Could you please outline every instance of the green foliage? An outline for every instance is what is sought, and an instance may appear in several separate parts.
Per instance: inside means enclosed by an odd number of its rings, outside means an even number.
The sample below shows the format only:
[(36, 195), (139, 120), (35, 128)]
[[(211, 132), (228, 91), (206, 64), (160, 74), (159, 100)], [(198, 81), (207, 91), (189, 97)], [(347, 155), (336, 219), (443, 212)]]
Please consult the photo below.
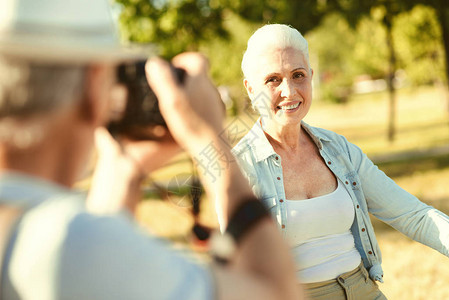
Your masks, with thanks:
[[(347, 6), (339, 5), (339, 9), (352, 24), (357, 24), (361, 17), (368, 15), (374, 10), (383, 11), (383, 16), (382, 21), (387, 28), (392, 28), (393, 22), (400, 22), (393, 29), (411, 28), (409, 22), (405, 21), (400, 21), (402, 15), (407, 14), (407, 11), (413, 10), (414, 17), (408, 18), (418, 26), (416, 30), (419, 35), (425, 34), (426, 29), (430, 30), (431, 40), (430, 45), (433, 45), (435, 49), (433, 51), (429, 49), (423, 50), (426, 54), (421, 55), (413, 54), (408, 56), (419, 60), (403, 60), (399, 57), (399, 63), (411, 65), (415, 65), (417, 69), (407, 67), (410, 78), (413, 83), (418, 84), (435, 81), (444, 80), (444, 75), (440, 74), (440, 61), (439, 56), (445, 57), (444, 61), (446, 66), (446, 80), (449, 79), (449, 1), (445, 0), (374, 0), (370, 1), (362, 0), (342, 0), (348, 4)], [(409, 32), (404, 35), (412, 38), (407, 43), (414, 43), (417, 36)], [(439, 26), (441, 31), (439, 43), (434, 37), (437, 35), (435, 30)], [(423, 4), (433, 9), (433, 13), (423, 11)], [(436, 43), (442, 45), (443, 51), (441, 55), (438, 52)], [(428, 73), (428, 79), (423, 81), (424, 73)], [(393, 42), (397, 35), (388, 41)], [(402, 47), (406, 43), (402, 43)], [(414, 52), (413, 48), (410, 52)], [(415, 12), (419, 10), (422, 12)], [(433, 52), (430, 56), (428, 55)]]
[(208, 0), (173, 0), (169, 1), (141, 0), (115, 0), (116, 3), (121, 6), (121, 13), (119, 17), (119, 23), (122, 40), (140, 43), (150, 43), (158, 45), (162, 56), (170, 58), (179, 53), (188, 50), (197, 50), (200, 41), (209, 40), (216, 37), (227, 38), (229, 33), (224, 29), (222, 21), (223, 7), (219, 5), (218, 1)]
[(381, 22), (372, 17), (365, 17), (360, 20), (357, 26), (357, 31), (353, 53), (354, 65), (357, 74), (367, 74), (374, 78), (384, 78), (388, 70), (387, 60), (388, 62), (388, 53), (387, 46), (385, 42), (386, 38), (385, 30)]
[(230, 11), (225, 14), (224, 23), (224, 27), (227, 32), (229, 32), (229, 39), (225, 40), (216, 38), (206, 42), (201, 43), (200, 47), (200, 51), (204, 53), (209, 59), (211, 64), (211, 74), (216, 84), (221, 85), (228, 85), (242, 87), (242, 73), (240, 67), (243, 54), (246, 49), (247, 41), (249, 37), (259, 26), (259, 25), (249, 23)]
[(224, 29), (229, 32), (229, 39), (225, 40), (217, 38), (201, 43), (199, 49), (209, 58), (210, 64), (210, 73), (216, 85), (226, 86), (230, 90), (230, 95), (234, 103), (234, 110), (241, 110), (246, 98), (246, 92), (242, 84), (243, 76), (241, 69), (241, 62), (243, 54), (246, 49), (248, 37), (261, 25), (246, 21), (231, 11), (227, 11), (224, 15)]
[(444, 51), (442, 43), (441, 31), (436, 16), (436, 11), (428, 6), (418, 5), (409, 12), (403, 13), (398, 16), (395, 21), (394, 33), (396, 42), (396, 48), (399, 54), (399, 61), (400, 65), (406, 72), (410, 81), (415, 85), (433, 83), (437, 81), (444, 81)]
[[(313, 66), (320, 79), (320, 94), (321, 98), (335, 102), (344, 102), (351, 91), (351, 87), (356, 76), (368, 74), (373, 79), (385, 78), (388, 73), (388, 55), (385, 26), (383, 21), (385, 14), (385, 8), (371, 9), (369, 15), (360, 18), (356, 26), (352, 27), (341, 14), (329, 14), (318, 27), (306, 35), (310, 45), (310, 51), (318, 57), (319, 66)], [(410, 11), (398, 14), (394, 20), (393, 24), (396, 55), (398, 60), (397, 67), (404, 70), (410, 83), (414, 85), (426, 84), (444, 80), (444, 52), (441, 40), (440, 28), (435, 16), (435, 10), (429, 7), (419, 5)]]
[(333, 14), (326, 17), (321, 25), (307, 35), (310, 47), (310, 52), (316, 54), (318, 61), (318, 66), (312, 66), (315, 70), (315, 76), (319, 76), (320, 86), (320, 95), (322, 99), (334, 102), (346, 102), (351, 92), (352, 80), (355, 74), (353, 59), (353, 49), (356, 38), (356, 33), (348, 24), (344, 18), (338, 14)]
[(291, 25), (304, 33), (312, 29), (318, 25), (323, 17), (330, 11), (331, 5), (335, 0), (324, 1), (322, 0), (300, 0), (302, 1), (293, 0), (220, 0), (226, 8), (227, 7), (243, 18), (252, 22), (261, 23), (281, 23)]

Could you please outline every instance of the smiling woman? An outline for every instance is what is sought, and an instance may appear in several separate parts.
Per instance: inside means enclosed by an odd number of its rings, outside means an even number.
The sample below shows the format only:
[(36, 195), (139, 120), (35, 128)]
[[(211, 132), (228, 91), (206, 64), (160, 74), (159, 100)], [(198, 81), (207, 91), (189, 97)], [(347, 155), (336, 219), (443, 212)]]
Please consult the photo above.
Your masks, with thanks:
[[(305, 116), (308, 112), (310, 108), (312, 99), (312, 80), (313, 72), (308, 66), (308, 62), (306, 56), (300, 51), (292, 47), (269, 49), (265, 52), (258, 55), (259, 64), (256, 65), (254, 71), (249, 78), (244, 78), (244, 85), (249, 95), (256, 110), (260, 111), (266, 109), (270, 116), (267, 120), (266, 126), (275, 130), (280, 130), (279, 126), (284, 127), (289, 124), (293, 126), (293, 130)], [(276, 120), (276, 122), (270, 122), (270, 120)], [(266, 97), (259, 97), (264, 94)]]
[(253, 106), (261, 116), (251, 130), (237, 145), (233, 151), (255, 193), (270, 210), (285, 238), (289, 243), (296, 262), (296, 273), (298, 282), (304, 283), (310, 299), (386, 299), (375, 281), (382, 282), (381, 254), (368, 213), (370, 213), (411, 238), (435, 249), (449, 256), (449, 217), (437, 210), (421, 202), (417, 198), (403, 190), (375, 166), (358, 147), (348, 142), (344, 137), (330, 131), (308, 125), (302, 121), (308, 113), (312, 103), (312, 83), (313, 71), (310, 67), (307, 42), (297, 30), (287, 25), (274, 24), (264, 26), (255, 32), (248, 42), (247, 50), (243, 57), (242, 67), (245, 77), (243, 82)]

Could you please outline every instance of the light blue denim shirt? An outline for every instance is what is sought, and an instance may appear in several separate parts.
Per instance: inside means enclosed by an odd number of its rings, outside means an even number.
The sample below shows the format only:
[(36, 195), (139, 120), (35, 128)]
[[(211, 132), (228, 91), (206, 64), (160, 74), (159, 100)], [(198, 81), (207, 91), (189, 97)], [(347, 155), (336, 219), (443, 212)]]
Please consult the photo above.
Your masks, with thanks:
[[(373, 280), (382, 281), (383, 273), (381, 266), (381, 253), (368, 212), (412, 239), (435, 249), (445, 255), (449, 257), (449, 217), (436, 209), (423, 203), (400, 187), (373, 164), (371, 160), (356, 146), (348, 142), (345, 137), (324, 129), (312, 127), (303, 122), (302, 126), (311, 137), (324, 161), (337, 178), (343, 182), (352, 199), (355, 210), (355, 219), (351, 229), (355, 241), (355, 245), (361, 256), (364, 264)], [(275, 151), (267, 139), (258, 120), (253, 127), (234, 148), (233, 152), (243, 172), (247, 178), (254, 192), (263, 202), (276, 220), (281, 231), (285, 232), (285, 224), (287, 215), (281, 158)]]

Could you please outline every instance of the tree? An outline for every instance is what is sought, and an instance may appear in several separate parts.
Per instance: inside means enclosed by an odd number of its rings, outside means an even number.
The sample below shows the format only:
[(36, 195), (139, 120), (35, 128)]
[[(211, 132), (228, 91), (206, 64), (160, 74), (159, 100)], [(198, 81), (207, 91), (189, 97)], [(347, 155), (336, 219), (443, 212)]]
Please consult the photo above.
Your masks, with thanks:
[(441, 87), (445, 81), (444, 47), (442, 41), (442, 37), (441, 28), (437, 18), (437, 13), (433, 7), (418, 4), (408, 12), (402, 13), (395, 19), (395, 27), (393, 31), (398, 51), (398, 64), (400, 68), (405, 70), (409, 82), (415, 85), (434, 84)]
[[(446, 85), (447, 89), (446, 89), (448, 108), (449, 112), (449, 0), (410, 0), (410, 5), (422, 4), (430, 6), (434, 8), (437, 14), (437, 15), (441, 29), (441, 36), (443, 41), (445, 58), (446, 72)], [(408, 0), (402, 0), (406, 2)]]
[(293, 0), (234, 0), (221, 0), (222, 6), (229, 8), (241, 17), (249, 21), (261, 23), (280, 23), (289, 24), (301, 31), (304, 34), (319, 25), (324, 16), (336, 8), (335, 0), (303, 0), (299, 1)]
[(345, 103), (352, 92), (353, 79), (357, 72), (353, 57), (353, 51), (357, 36), (356, 32), (348, 25), (348, 23), (340, 14), (334, 13), (329, 15), (324, 18), (321, 25), (308, 33), (307, 38), (310, 48), (312, 66), (315, 70), (315, 80), (319, 80), (319, 93), (318, 95), (320, 99), (337, 103)]
[[(446, 83), (449, 78), (449, 1), (445, 0), (375, 0), (371, 1), (357, 0), (349, 0), (345, 1), (341, 0), (339, 10), (354, 24), (359, 21), (360, 16), (369, 14), (373, 8), (382, 8), (384, 11), (384, 23), (387, 33), (387, 43), (390, 53), (389, 57), (390, 71), (387, 77), (390, 94), (389, 130), (388, 133), (389, 140), (393, 140), (395, 134), (394, 130), (395, 114), (395, 102), (393, 80), (395, 75), (392, 72), (397, 61), (394, 49), (394, 40), (392, 32), (393, 26), (393, 20), (400, 12), (409, 11), (419, 4), (423, 4), (433, 7), (436, 11), (441, 29), (441, 36), (443, 41), (446, 66)], [(448, 111), (449, 109), (449, 84), (447, 84), (447, 93)]]
[(338, 9), (354, 27), (363, 17), (369, 15), (375, 10), (377, 11), (377, 16), (381, 19), (386, 31), (386, 43), (388, 51), (388, 70), (386, 78), (389, 95), (388, 140), (392, 142), (395, 138), (396, 130), (395, 126), (396, 114), (396, 96), (394, 83), (397, 61), (396, 53), (394, 44), (393, 27), (394, 18), (400, 13), (407, 9), (407, 6), (402, 3), (401, 0), (375, 0), (371, 1), (357, 0), (351, 1), (339, 1), (339, 5)]
[(146, 44), (151, 43), (157, 45), (162, 56), (170, 58), (179, 53), (188, 50), (198, 50), (199, 42), (217, 37), (228, 38), (228, 33), (223, 26), (223, 18), (224, 8), (220, 5), (219, 1), (207, 0), (187, 0), (167, 1), (145, 0), (114, 0), (119, 7), (120, 11), (118, 19), (121, 33), (121, 38), (126, 41)]

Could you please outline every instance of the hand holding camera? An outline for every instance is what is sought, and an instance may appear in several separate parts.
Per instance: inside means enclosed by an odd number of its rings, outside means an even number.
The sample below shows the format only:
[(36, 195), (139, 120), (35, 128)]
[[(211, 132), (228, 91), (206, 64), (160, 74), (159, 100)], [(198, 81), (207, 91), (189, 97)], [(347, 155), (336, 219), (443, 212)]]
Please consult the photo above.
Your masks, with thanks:
[[(88, 206), (92, 212), (103, 213), (110, 213), (126, 208), (132, 212), (140, 197), (140, 181), (148, 174), (167, 163), (171, 158), (180, 152), (179, 144), (193, 156), (216, 138), (221, 130), (224, 115), (223, 104), (216, 89), (207, 75), (207, 62), (201, 55), (189, 53), (176, 57), (173, 61), (173, 65), (161, 59), (152, 59), (147, 65), (147, 76), (145, 76), (145, 66), (142, 62), (137, 64), (123, 65), (118, 68), (119, 81), (129, 90), (124, 113), (108, 125), (108, 131), (118, 139), (114, 139), (104, 130), (97, 130), (96, 141), (99, 156), (89, 197)], [(135, 183), (133, 191), (129, 186), (120, 184), (128, 180)], [(108, 199), (103, 203), (99, 203), (100, 199)], [(162, 131), (163, 135), (158, 135), (157, 131)], [(105, 191), (109, 191), (109, 195), (105, 195)], [(116, 170), (121, 170), (119, 175)]]
[(179, 84), (169, 66), (169, 63), (158, 58), (151, 59), (147, 64), (146, 68), (148, 81), (152, 88), (158, 96), (159, 100), (159, 107), (170, 131), (177, 142), (194, 157), (200, 152), (210, 143), (217, 139), (219, 134), (223, 129), (223, 123), (225, 110), (217, 90), (208, 76), (208, 62), (202, 55), (194, 53), (184, 53), (175, 57), (172, 62), (175, 67), (186, 70), (187, 76), (183, 85)]
[[(127, 92), (126, 102), (120, 113), (114, 117), (108, 125), (108, 129), (114, 136), (122, 136), (135, 140), (160, 140), (168, 135), (167, 126), (164, 118), (171, 118), (171, 114), (177, 114), (180, 119), (173, 120), (174, 124), (168, 127), (175, 131), (188, 129), (193, 133), (197, 133), (201, 125), (213, 125), (217, 133), (222, 130), (222, 122), (224, 115), (223, 104), (215, 87), (207, 76), (208, 66), (207, 60), (199, 54), (186, 53), (173, 58), (173, 65), (156, 58), (149, 64), (147, 76), (144, 61), (120, 65), (117, 69), (118, 82), (126, 88)], [(177, 93), (163, 101), (162, 106), (175, 105), (174, 101), (179, 102), (162, 116), (158, 98), (153, 90), (160, 90), (161, 98), (173, 92)], [(187, 101), (181, 100), (186, 97), (191, 98)], [(186, 78), (188, 72), (190, 79)], [(188, 118), (184, 119), (187, 114)]]

